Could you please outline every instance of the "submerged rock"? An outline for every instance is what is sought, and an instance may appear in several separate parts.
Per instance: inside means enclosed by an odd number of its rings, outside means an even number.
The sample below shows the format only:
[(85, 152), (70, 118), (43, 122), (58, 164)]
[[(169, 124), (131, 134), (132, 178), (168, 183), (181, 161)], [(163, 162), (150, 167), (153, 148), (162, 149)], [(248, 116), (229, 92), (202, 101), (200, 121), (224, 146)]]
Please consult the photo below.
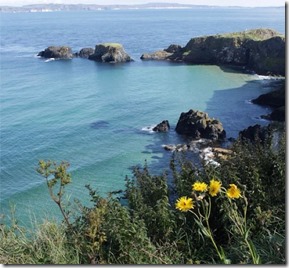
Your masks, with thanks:
[(102, 44), (96, 45), (95, 48), (94, 53), (89, 56), (88, 59), (101, 62), (117, 63), (133, 61), (131, 57), (126, 53), (122, 45), (117, 43), (104, 43)]
[(91, 128), (98, 129), (107, 128), (109, 126), (109, 122), (103, 120), (99, 120), (97, 121), (96, 121), (90, 124)]
[(45, 49), (45, 50), (38, 53), (38, 56), (45, 58), (65, 59), (72, 59), (74, 56), (70, 47), (66, 46), (51, 46)]
[(181, 113), (181, 114), (176, 127), (176, 131), (177, 133), (189, 136), (195, 139), (199, 139), (203, 138), (213, 140), (222, 140), (226, 137), (226, 133), (223, 128), (222, 124), (219, 120), (209, 117), (208, 114), (197, 110), (196, 111), (191, 109), (186, 113)]

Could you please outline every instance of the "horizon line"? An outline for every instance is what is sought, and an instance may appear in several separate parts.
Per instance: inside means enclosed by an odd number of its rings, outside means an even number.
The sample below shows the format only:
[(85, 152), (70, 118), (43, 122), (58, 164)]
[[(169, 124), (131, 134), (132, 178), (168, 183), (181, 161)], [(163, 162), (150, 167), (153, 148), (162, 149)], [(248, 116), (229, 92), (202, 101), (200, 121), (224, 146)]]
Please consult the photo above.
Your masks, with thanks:
[(106, 7), (113, 6), (124, 6), (122, 7), (130, 6), (134, 6), (155, 5), (160, 5), (158, 6), (167, 5), (172, 5), (189, 6), (193, 7), (195, 6), (216, 7), (230, 7), (235, 8), (233, 7), (244, 8), (278, 8), (283, 7), (282, 5), (276, 6), (250, 6), (230, 5), (219, 5), (199, 4), (187, 4), (175, 2), (176, 3), (164, 2), (151, 2), (140, 4), (142, 3), (136, 4), (99, 4), (79, 3), (56, 3), (50, 2), (52, 3), (35, 3), (20, 5), (10, 5), (4, 4), (4, 5), (0, 3), (0, 7), (10, 7), (15, 8), (19, 7), (19, 8), (28, 6), (39, 5), (43, 5), (47, 6), (49, 5), (76, 6), (102, 6)]

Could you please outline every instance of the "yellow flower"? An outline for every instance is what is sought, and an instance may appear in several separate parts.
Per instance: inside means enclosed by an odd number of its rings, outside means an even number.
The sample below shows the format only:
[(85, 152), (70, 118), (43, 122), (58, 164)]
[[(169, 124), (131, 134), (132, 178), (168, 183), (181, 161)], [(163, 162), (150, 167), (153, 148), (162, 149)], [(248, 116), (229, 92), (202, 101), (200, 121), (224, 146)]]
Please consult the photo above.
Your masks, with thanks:
[(193, 190), (201, 192), (203, 192), (207, 191), (208, 185), (206, 183), (197, 181), (198, 182), (195, 182), (192, 186)]
[(240, 189), (238, 189), (238, 187), (234, 184), (229, 184), (230, 188), (226, 191), (227, 197), (232, 198), (232, 199), (235, 198), (239, 198), (241, 195)]
[(175, 204), (176, 208), (177, 209), (183, 212), (186, 212), (191, 209), (194, 208), (194, 203), (192, 198), (188, 198), (184, 196), (180, 198), (179, 198)]
[(209, 190), (209, 194), (213, 197), (217, 195), (220, 190), (221, 186), (221, 182), (217, 180), (213, 179), (210, 181)]

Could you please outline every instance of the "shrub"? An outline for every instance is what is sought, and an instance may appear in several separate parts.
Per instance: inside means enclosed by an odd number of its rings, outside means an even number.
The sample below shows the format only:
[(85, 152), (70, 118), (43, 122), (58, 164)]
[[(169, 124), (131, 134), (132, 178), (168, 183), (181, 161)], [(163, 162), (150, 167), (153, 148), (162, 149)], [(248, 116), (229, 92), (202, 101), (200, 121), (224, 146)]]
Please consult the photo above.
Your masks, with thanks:
[(0, 259), (2, 263), (36, 264), (206, 264), (223, 263), (246, 264), (256, 263), (271, 264), (285, 264), (285, 170), (286, 144), (285, 130), (273, 133), (265, 142), (251, 142), (238, 140), (231, 148), (234, 152), (228, 160), (218, 159), (220, 166), (194, 164), (188, 155), (174, 153), (168, 169), (161, 175), (152, 175), (147, 166), (135, 168), (131, 178), (126, 178), (126, 185), (123, 196), (119, 197), (112, 193), (103, 198), (87, 184), (87, 187), (92, 203), (88, 206), (82, 205), (80, 201), (75, 200), (75, 208), (68, 207), (63, 200), (65, 187), (72, 181), (67, 171), (68, 163), (63, 162), (58, 165), (50, 161), (40, 161), (38, 171), (45, 179), (52, 199), (60, 209), (64, 220), (62, 223), (47, 221), (42, 224), (37, 224), (32, 232), (19, 226), (13, 217), (10, 225), (0, 224)]

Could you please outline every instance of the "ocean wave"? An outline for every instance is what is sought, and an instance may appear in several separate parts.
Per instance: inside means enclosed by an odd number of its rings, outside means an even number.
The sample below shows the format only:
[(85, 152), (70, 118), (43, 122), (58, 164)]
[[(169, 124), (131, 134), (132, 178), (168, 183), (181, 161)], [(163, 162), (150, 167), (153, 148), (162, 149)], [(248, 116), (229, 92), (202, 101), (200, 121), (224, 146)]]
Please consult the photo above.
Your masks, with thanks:
[(56, 59), (54, 58), (50, 58), (48, 59), (47, 59), (43, 62), (48, 62), (53, 61)]
[(270, 76), (260, 75), (256, 75), (259, 80), (279, 80), (286, 79), (284, 77), (274, 76)]
[(257, 80), (264, 85), (262, 86), (266, 86), (270, 87), (272, 83), (274, 83), (285, 79), (285, 77), (277, 76), (270, 76), (260, 75), (256, 75)]
[(257, 117), (253, 117), (253, 119), (263, 122), (270, 122), (272, 121), (261, 116), (255, 116)]
[(149, 133), (154, 133), (153, 128), (157, 125), (150, 125), (152, 126), (148, 126), (141, 128), (141, 130)]
[(201, 150), (200, 154), (200, 158), (204, 160), (206, 165), (210, 164), (216, 166), (221, 166), (219, 165), (221, 164), (214, 160), (215, 155), (214, 157), (214, 155), (212, 147), (208, 147)]

